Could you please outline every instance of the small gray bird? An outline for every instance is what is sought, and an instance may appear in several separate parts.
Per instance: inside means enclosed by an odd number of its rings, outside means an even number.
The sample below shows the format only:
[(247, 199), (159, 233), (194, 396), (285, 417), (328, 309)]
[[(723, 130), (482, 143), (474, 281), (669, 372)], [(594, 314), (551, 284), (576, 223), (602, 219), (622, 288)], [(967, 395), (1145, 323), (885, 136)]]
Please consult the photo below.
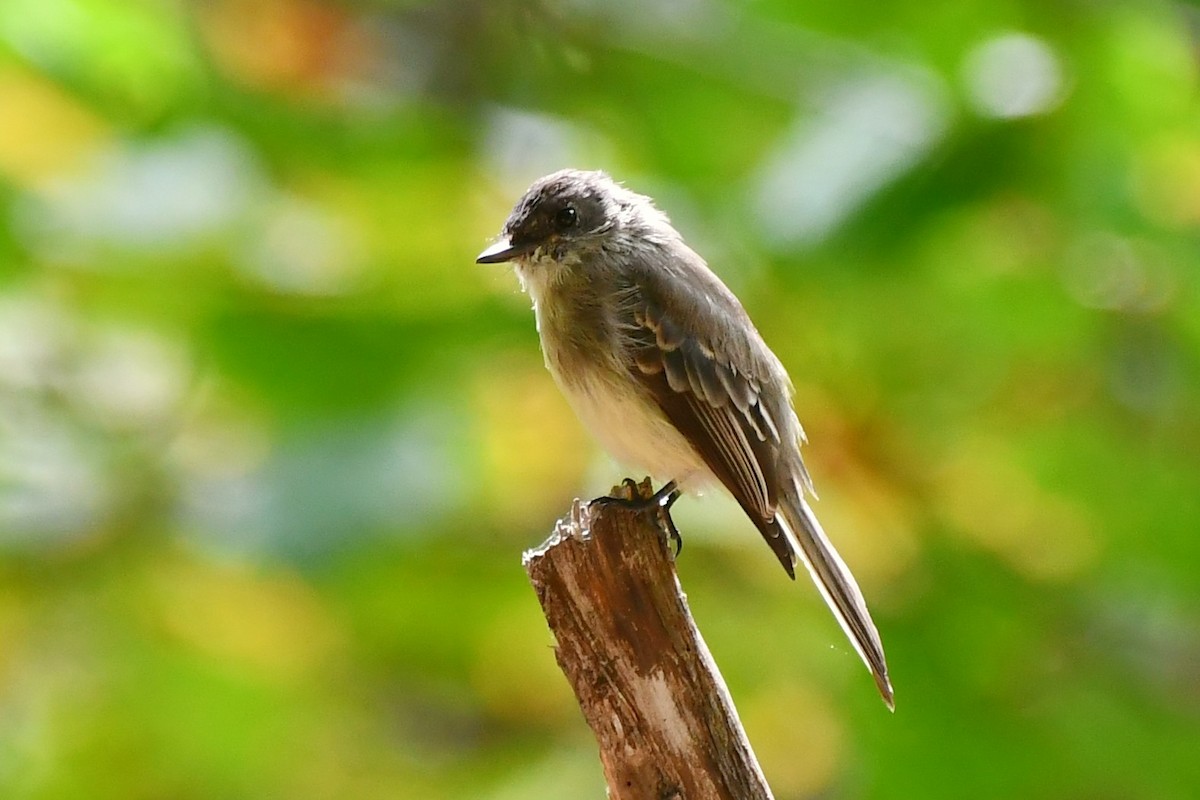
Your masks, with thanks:
[(537, 180), (519, 201), (505, 223), (500, 239), (478, 256), (477, 263), (513, 262), (522, 286), (532, 297), (546, 365), (582, 421), (617, 460), (669, 482), (662, 493), (721, 484), (737, 501), (794, 580), (796, 560), (803, 560), (823, 597), (871, 673), (887, 706), (894, 709), (894, 698), (880, 638), (855, 579), (822, 530), (804, 495), (814, 489), (799, 452), (804, 433), (791, 404), (792, 384), (783, 366), (765, 343), (736, 297), (686, 243), (651, 199), (624, 188), (602, 172), (563, 170)]

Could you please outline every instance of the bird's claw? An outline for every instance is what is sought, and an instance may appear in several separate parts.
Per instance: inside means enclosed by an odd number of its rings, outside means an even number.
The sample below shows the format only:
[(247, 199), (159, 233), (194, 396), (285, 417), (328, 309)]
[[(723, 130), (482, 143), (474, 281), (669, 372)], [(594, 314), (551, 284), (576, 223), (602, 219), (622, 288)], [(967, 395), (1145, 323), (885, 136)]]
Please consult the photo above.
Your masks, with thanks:
[(681, 494), (675, 481), (669, 481), (656, 492), (649, 477), (639, 483), (626, 476), (620, 485), (614, 486), (610, 495), (593, 499), (589, 505), (617, 504), (638, 512), (654, 509), (661, 527), (665, 532), (669, 541), (675, 545), (675, 557), (682, 551), (683, 540), (670, 515), (671, 507)]
[(659, 508), (659, 518), (661, 525), (665, 530), (669, 541), (675, 545), (674, 556), (676, 559), (682, 551), (683, 543), (682, 537), (674, 523), (669, 511), (669, 507), (664, 506)]

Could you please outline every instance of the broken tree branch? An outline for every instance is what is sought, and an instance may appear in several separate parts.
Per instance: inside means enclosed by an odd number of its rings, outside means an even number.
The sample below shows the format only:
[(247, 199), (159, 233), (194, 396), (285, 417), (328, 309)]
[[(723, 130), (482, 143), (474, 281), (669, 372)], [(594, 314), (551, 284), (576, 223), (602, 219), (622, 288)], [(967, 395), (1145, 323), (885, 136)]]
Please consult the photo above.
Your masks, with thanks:
[[(664, 535), (665, 509), (639, 510), (611, 502), (584, 504), (576, 501), (568, 518), (560, 521), (551, 537), (538, 548), (525, 552), (524, 563), (557, 643), (556, 654), (598, 743), (611, 800), (770, 800), (770, 792), (738, 718), (727, 689), (687, 607)], [(642, 498), (648, 497), (649, 482), (638, 488)]]

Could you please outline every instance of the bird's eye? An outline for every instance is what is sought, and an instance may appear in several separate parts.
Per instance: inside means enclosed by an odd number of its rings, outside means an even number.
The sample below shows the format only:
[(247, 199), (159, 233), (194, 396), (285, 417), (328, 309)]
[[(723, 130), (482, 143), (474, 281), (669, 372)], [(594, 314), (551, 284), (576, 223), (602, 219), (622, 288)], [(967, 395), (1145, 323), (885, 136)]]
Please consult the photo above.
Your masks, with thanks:
[(565, 206), (556, 213), (554, 217), (554, 221), (555, 227), (559, 230), (565, 230), (575, 226), (578, 221), (578, 215), (576, 209), (571, 206)]

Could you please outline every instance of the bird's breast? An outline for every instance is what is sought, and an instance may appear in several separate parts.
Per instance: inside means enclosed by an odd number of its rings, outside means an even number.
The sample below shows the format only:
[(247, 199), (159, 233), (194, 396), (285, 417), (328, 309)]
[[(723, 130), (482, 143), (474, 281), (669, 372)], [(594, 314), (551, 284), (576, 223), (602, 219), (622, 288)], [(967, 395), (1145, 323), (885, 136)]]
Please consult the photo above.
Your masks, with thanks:
[(617, 333), (616, 320), (608, 318), (604, 307), (580, 301), (580, 297), (556, 297), (552, 292), (534, 299), (538, 328), (547, 367), (580, 420), (607, 452), (622, 464), (648, 472), (658, 479), (688, 482), (697, 477), (707, 484), (707, 469), (693, 447), (667, 419), (648, 390), (631, 375), (625, 342)]

